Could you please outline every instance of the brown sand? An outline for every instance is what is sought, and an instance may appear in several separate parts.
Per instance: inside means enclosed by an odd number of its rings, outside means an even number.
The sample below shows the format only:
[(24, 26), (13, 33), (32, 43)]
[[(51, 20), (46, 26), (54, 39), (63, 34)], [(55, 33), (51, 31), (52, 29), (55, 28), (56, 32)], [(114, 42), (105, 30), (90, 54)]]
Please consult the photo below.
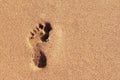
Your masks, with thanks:
[[(0, 0), (0, 80), (120, 80), (120, 0)], [(45, 54), (47, 57), (47, 64), (46, 68), (40, 69), (36, 69), (31, 63), (31, 56), (33, 52), (29, 44), (28, 37), (29, 37), (29, 33), (40, 21), (49, 21), (52, 25), (53, 29), (51, 33), (49, 42), (42, 44)]]

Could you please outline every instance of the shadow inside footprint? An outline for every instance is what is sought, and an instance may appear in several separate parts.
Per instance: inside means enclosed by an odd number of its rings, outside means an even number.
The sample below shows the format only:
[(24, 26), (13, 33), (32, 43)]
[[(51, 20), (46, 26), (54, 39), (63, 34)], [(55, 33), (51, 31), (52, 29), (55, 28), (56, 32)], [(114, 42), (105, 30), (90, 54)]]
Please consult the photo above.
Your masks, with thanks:
[(51, 25), (48, 21), (47, 23), (46, 21), (44, 31), (48, 34), (52, 29)]
[(47, 65), (47, 61), (46, 57), (42, 51), (40, 51), (40, 57), (38, 66), (39, 68), (43, 68)]
[(49, 33), (52, 29), (51, 24), (48, 22), (45, 23), (45, 28), (44, 29), (45, 33), (41, 38), (42, 41), (45, 42), (46, 42), (49, 37)]
[(41, 38), (41, 39), (43, 42), (47, 42), (47, 40), (49, 36), (49, 34), (44, 34)]

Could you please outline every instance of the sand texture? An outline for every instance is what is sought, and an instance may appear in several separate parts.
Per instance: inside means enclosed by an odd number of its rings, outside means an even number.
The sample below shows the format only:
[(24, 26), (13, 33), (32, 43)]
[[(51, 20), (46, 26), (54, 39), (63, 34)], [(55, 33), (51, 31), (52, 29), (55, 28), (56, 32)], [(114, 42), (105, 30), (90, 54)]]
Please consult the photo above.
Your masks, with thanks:
[[(0, 80), (120, 80), (120, 0), (0, 0)], [(45, 23), (47, 22), (51, 24), (50, 25)], [(46, 26), (51, 26), (51, 28)], [(39, 25), (43, 25), (43, 27)]]

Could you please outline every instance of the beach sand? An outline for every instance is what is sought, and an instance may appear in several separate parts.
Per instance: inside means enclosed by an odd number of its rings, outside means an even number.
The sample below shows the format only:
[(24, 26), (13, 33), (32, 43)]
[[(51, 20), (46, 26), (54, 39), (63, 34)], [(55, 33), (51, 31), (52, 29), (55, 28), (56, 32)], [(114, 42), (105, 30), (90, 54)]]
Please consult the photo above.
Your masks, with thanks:
[[(120, 0), (11, 0), (0, 0), (0, 80), (120, 80)], [(41, 22), (50, 22), (52, 29), (50, 33), (48, 42), (44, 42), (40, 44), (40, 48), (43, 50), (45, 55), (47, 59), (47, 64), (45, 68), (39, 68), (36, 66), (34, 64), (32, 57), (34, 53), (34, 50), (29, 41), (30, 36), (30, 32)], [(37, 42), (34, 43), (37, 44)]]

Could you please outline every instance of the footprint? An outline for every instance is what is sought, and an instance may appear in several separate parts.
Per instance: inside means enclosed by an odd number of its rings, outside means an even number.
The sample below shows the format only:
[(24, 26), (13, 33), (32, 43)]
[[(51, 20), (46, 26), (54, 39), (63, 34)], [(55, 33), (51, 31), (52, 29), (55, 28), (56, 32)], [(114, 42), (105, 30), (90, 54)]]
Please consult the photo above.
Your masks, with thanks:
[(34, 64), (38, 67), (40, 68), (44, 68), (47, 64), (47, 59), (43, 51), (40, 47), (40, 45), (41, 47), (43, 42), (47, 42), (49, 39), (49, 34), (52, 29), (51, 24), (49, 22), (45, 22), (45, 24), (44, 25), (40, 23), (37, 27), (34, 28), (32, 32), (30, 32), (31, 36), (29, 37), (29, 41), (34, 51), (33, 58), (32, 56)]

